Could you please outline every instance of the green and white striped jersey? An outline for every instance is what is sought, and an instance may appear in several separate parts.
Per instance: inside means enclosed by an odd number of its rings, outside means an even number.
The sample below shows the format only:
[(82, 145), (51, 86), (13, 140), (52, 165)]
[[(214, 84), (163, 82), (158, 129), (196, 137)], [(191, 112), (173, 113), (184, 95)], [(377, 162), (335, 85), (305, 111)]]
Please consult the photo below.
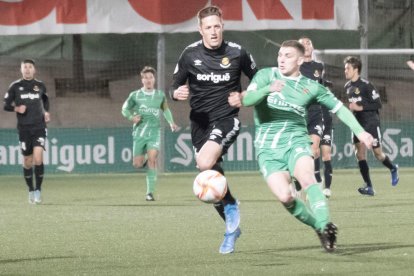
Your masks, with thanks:
[(256, 91), (270, 86), (277, 79), (285, 81), (285, 85), (281, 92), (275, 92), (271, 93), (255, 106), (254, 115), (256, 130), (255, 146), (258, 148), (272, 148), (289, 146), (292, 140), (299, 137), (309, 140), (307, 129), (306, 117), (307, 107), (311, 104), (317, 102), (325, 106), (334, 113), (342, 106), (342, 103), (327, 89), (315, 81), (301, 75), (297, 77), (286, 77), (282, 75), (277, 67), (261, 69), (254, 77), (247, 89), (247, 93), (259, 93)]

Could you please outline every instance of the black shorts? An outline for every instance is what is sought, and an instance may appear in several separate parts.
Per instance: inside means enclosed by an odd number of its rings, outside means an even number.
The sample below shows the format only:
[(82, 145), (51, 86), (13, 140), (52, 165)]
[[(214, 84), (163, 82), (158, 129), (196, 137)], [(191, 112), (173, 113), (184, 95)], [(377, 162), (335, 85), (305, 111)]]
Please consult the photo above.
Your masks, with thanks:
[(324, 128), (323, 135), (320, 142), (321, 147), (323, 145), (328, 146), (332, 146), (333, 134), (333, 129), (331, 128)]
[(323, 113), (323, 134), (321, 140), (320, 145), (332, 146), (333, 135), (332, 120), (332, 116), (329, 114), (327, 114)]
[(45, 129), (25, 129), (23, 130), (19, 130), (19, 140), (21, 151), (24, 156), (28, 156), (33, 154), (33, 148), (36, 147), (41, 147), (45, 150), (45, 143), (47, 135), (47, 130)]
[[(363, 125), (362, 126), (366, 132), (370, 133), (373, 136), (374, 140), (372, 148), (379, 148), (381, 145), (381, 141), (382, 139), (381, 135), (380, 124), (378, 123), (369, 123), (371, 124)], [(360, 142), (358, 138), (353, 134), (353, 144), (358, 143)]]
[(307, 123), (308, 134), (311, 135), (316, 135), (322, 138), (323, 132), (323, 120), (322, 113), (319, 109), (318, 111), (310, 111), (308, 112)]
[(235, 117), (233, 118), (228, 118), (221, 120), (215, 122), (210, 124), (202, 124), (195, 121), (191, 121), (191, 133), (192, 143), (197, 153), (208, 140), (213, 141), (221, 145), (222, 149), (222, 155), (226, 154), (229, 148), (234, 142), (239, 134), (241, 125), (239, 119)]

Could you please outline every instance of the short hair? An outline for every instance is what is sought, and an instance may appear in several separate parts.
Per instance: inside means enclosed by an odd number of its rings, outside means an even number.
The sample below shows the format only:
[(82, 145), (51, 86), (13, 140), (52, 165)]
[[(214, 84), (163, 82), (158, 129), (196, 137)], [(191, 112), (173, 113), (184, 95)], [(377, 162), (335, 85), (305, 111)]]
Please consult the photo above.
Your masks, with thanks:
[(156, 71), (153, 67), (149, 66), (146, 66), (141, 70), (140, 74), (142, 78), (143, 74), (147, 73), (151, 73), (155, 76), (156, 75)]
[(307, 36), (301, 36), (298, 40), (298, 41), (303, 39), (307, 39), (311, 41), (313, 41)]
[(218, 16), (221, 20), (222, 18), (222, 10), (217, 6), (216, 6), (212, 5), (214, 6), (209, 6), (202, 9), (198, 12), (197, 16), (199, 25), (201, 25), (201, 21), (206, 17), (214, 15)]
[(295, 40), (285, 40), (281, 45), (281, 47), (292, 47), (296, 49), (303, 55), (305, 54), (305, 49), (304, 47), (299, 41)]
[(353, 56), (349, 56), (344, 59), (344, 64), (350, 64), (354, 69), (358, 69), (358, 72), (361, 73), (362, 68), (362, 64), (361, 60), (357, 57)]
[(22, 60), (21, 64), (24, 64), (29, 63), (33, 65), (35, 65), (35, 61), (32, 59), (25, 59), (23, 60)]

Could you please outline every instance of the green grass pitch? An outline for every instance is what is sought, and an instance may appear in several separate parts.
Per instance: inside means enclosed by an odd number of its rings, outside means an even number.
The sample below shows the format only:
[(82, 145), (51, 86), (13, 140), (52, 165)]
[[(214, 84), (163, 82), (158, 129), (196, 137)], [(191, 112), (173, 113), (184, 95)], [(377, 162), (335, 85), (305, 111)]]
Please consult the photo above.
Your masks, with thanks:
[(40, 205), (28, 205), (27, 193), (22, 176), (0, 176), (0, 275), (270, 275), (413, 275), (414, 265), (414, 169), (400, 168), (400, 184), (396, 187), (391, 187), (389, 174), (385, 168), (370, 170), (377, 195), (373, 197), (363, 197), (356, 192), (362, 180), (357, 170), (334, 170), (333, 196), (329, 201), (332, 219), (339, 227), (338, 248), (334, 254), (324, 253), (314, 231), (292, 218), (275, 199), (257, 172), (227, 174), (232, 192), (240, 200), (242, 234), (237, 244), (235, 253), (223, 256), (217, 252), (223, 237), (224, 225), (212, 206), (199, 201), (192, 193), (192, 183), (196, 174), (160, 174), (155, 202), (145, 202), (145, 174), (61, 175), (45, 175), (43, 195), (44, 202)]

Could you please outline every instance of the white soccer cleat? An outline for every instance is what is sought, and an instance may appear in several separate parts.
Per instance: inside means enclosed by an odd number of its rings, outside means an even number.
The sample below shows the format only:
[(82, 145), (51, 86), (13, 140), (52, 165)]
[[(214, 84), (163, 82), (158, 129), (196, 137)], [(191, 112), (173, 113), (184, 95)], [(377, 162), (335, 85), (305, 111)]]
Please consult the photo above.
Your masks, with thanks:
[(41, 197), (41, 193), (40, 190), (36, 190), (35, 192), (34, 190), (34, 203), (36, 204), (40, 204), (42, 201)]
[(324, 194), (326, 198), (330, 198), (331, 196), (331, 190), (327, 188), (326, 187), (323, 191), (323, 195)]
[(28, 200), (29, 204), (35, 204), (35, 196), (33, 191), (29, 191)]

